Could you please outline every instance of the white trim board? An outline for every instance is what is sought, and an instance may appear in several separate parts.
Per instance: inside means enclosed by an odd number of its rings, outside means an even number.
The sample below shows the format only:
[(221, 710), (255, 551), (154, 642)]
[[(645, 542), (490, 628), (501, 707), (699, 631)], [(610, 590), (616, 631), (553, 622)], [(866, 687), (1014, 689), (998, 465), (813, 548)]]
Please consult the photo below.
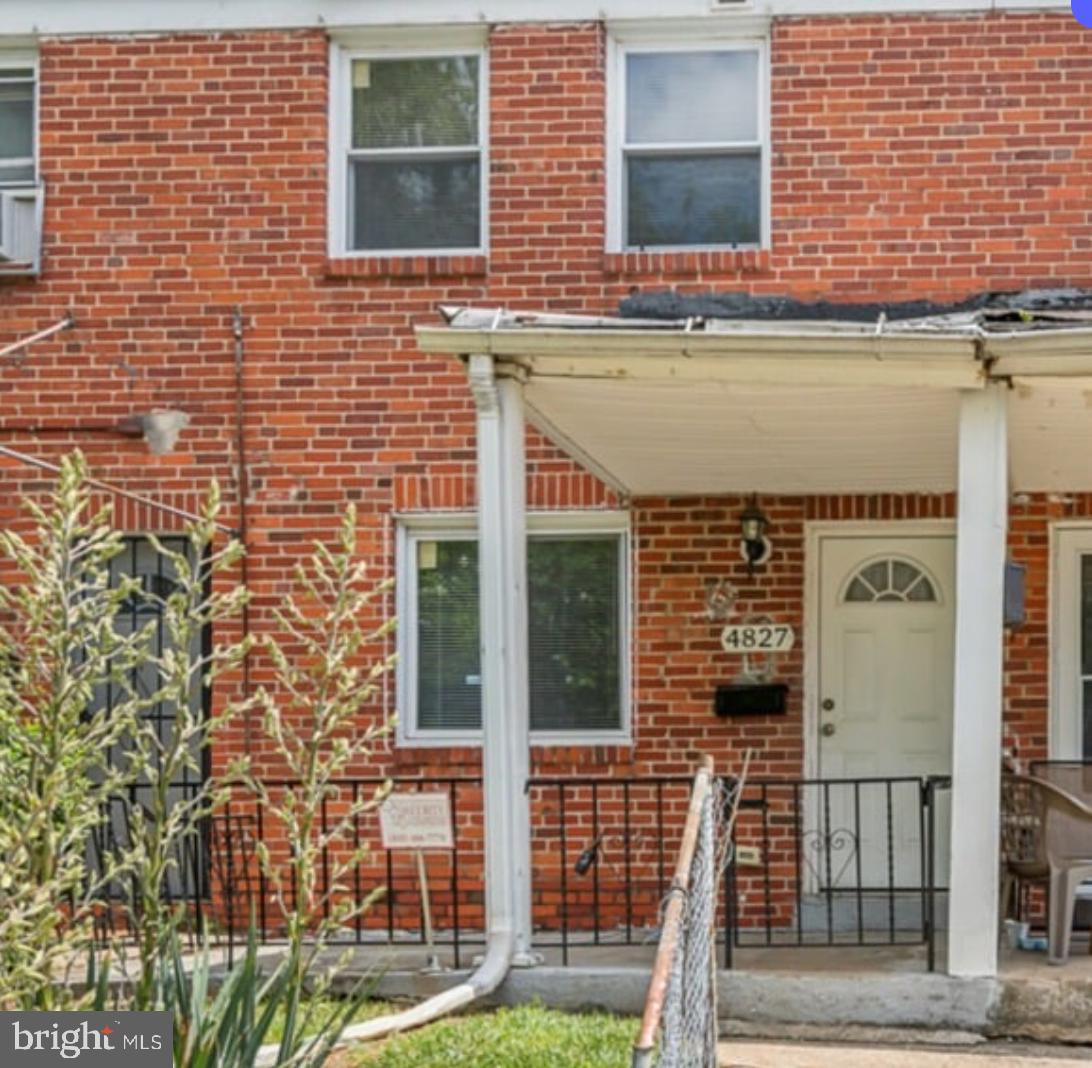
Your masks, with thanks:
[(1092, 522), (1085, 520), (1051, 522), (1049, 529), (1048, 637), (1050, 685), (1050, 703), (1048, 729), (1048, 754), (1051, 759), (1079, 759), (1082, 755), (1082, 701), (1079, 666), (1081, 639), (1081, 617), (1080, 556), (1092, 553)]
[[(547, 6), (539, 0), (489, 0), (477, 5), (460, 4), (455, 0), (353, 0), (185, 0), (116, 0), (109, 4), (92, 4), (84, 0), (4, 0), (4, 35), (14, 38), (66, 35), (184, 32), (287, 28), (312, 28), (320, 30), (374, 26), (438, 25), (456, 23), (548, 22), (663, 19), (665, 7), (661, 0), (554, 0)], [(1070, 7), (1048, 0), (752, 0), (733, 12), (717, 11), (712, 0), (676, 0), (670, 7), (670, 19), (691, 18), (713, 25), (756, 16), (819, 16), (896, 13), (991, 13), (999, 10), (1068, 12)]]

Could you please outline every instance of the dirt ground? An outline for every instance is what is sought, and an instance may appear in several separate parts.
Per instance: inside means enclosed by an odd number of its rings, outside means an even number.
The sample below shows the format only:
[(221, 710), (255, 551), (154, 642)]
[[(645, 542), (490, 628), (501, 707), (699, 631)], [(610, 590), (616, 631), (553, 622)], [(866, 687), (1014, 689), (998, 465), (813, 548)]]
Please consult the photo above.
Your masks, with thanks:
[(1072, 1046), (1051, 1046), (1006, 1042), (991, 1042), (967, 1048), (943, 1049), (925, 1047), (816, 1044), (800, 1042), (782, 1043), (747, 1040), (730, 1040), (721, 1043), (719, 1063), (724, 1068), (983, 1068), (990, 1064), (1000, 1064), (1007, 1068), (1088, 1068), (1092, 1063), (1092, 1048)]

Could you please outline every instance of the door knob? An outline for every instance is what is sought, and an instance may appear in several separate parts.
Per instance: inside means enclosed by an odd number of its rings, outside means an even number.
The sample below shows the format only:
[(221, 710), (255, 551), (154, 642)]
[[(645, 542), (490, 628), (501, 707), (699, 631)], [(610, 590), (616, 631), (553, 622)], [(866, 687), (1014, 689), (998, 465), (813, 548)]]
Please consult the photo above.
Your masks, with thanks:
[(827, 698), (822, 701), (821, 705), (822, 709), (826, 711), (830, 711), (834, 709), (835, 705), (834, 699)]
[(828, 722), (823, 724), (820, 729), (822, 735), (826, 737), (833, 736), (836, 732), (836, 726), (832, 723)]

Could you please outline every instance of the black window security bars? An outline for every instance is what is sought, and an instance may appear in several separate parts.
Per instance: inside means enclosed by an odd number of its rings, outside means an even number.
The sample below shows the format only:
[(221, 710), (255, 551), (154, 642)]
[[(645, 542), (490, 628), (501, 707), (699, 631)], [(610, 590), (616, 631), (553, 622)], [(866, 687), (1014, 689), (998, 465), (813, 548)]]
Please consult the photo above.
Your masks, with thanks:
[[(159, 553), (148, 538), (137, 535), (123, 538), (123, 550), (109, 562), (111, 583), (118, 586), (124, 576), (138, 579), (138, 587), (118, 610), (115, 622), (118, 632), (127, 636), (151, 624), (151, 651), (158, 657), (166, 651), (169, 640), (160, 602), (170, 596), (177, 582), (171, 558)], [(197, 835), (179, 843), (174, 862), (165, 879), (164, 896), (170, 900), (192, 902), (197, 918), (202, 916), (202, 902), (209, 895), (210, 861), (214, 844), (209, 838), (216, 821), (206, 821)], [(109, 804), (103, 823), (91, 837), (90, 858), (93, 865), (102, 866), (108, 854), (121, 855), (130, 847), (133, 813), (148, 804), (151, 792), (147, 782), (137, 781)], [(161, 685), (155, 665), (145, 664), (133, 669), (127, 681), (127, 689), (148, 701), (141, 714), (147, 725), (165, 745), (174, 731), (177, 709), (170, 700), (154, 700)], [(175, 804), (193, 800), (209, 774), (209, 752), (195, 754), (195, 769), (187, 765), (169, 786), (169, 800)], [(107, 681), (93, 695), (93, 709), (111, 708), (124, 698), (113, 681)], [(190, 696), (191, 712), (202, 717), (209, 715), (210, 690), (198, 685)], [(162, 536), (159, 543), (172, 552), (189, 555), (191, 545), (185, 536)], [(131, 738), (119, 743), (109, 754), (111, 762), (122, 767), (132, 757)], [(120, 911), (111, 911), (100, 916), (102, 934), (115, 933)], [(211, 651), (212, 631), (207, 626), (197, 640), (200, 648), (193, 651), (205, 656)], [(116, 884), (106, 888), (113, 899), (124, 898), (126, 888)]]

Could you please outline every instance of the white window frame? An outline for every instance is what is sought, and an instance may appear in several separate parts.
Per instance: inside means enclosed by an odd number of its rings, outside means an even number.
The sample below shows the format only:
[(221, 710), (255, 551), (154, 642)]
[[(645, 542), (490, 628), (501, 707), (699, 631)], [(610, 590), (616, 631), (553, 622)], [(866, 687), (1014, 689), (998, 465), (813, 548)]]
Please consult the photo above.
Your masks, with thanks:
[[(617, 30), (612, 36), (608, 54), (607, 120), (607, 196), (606, 251), (611, 252), (673, 253), (712, 250), (751, 250), (770, 247), (771, 164), (769, 103), (770, 95), (769, 50), (767, 36), (709, 36), (709, 27), (685, 34), (661, 39), (649, 39), (645, 33)], [(698, 153), (758, 147), (760, 155), (760, 239), (758, 243), (636, 246), (626, 243), (626, 180), (625, 151), (626, 57), (631, 53), (706, 52), (712, 51), (756, 51), (758, 55), (758, 142), (678, 143), (632, 146), (644, 150), (672, 152), (693, 150)]]
[[(399, 746), (420, 747), (480, 746), (481, 730), (421, 730), (417, 728), (416, 615), (417, 593), (417, 544), (422, 541), (477, 540), (476, 516), (471, 513), (401, 515), (397, 517), (396, 559), (397, 663), (397, 712), (396, 741)], [(631, 637), (633, 617), (631, 531), (629, 513), (618, 511), (573, 511), (565, 512), (530, 512), (527, 516), (528, 538), (540, 535), (573, 536), (607, 534), (618, 536), (620, 544), (619, 561), (620, 727), (598, 730), (531, 731), (531, 743), (538, 746), (626, 745), (632, 743), (632, 690)]]
[(24, 189), (37, 187), (40, 183), (40, 68), (38, 55), (35, 51), (21, 50), (0, 50), (0, 71), (16, 69), (32, 69), (34, 90), (32, 119), (33, 127), (34, 154), (28, 161), (23, 158), (4, 160), (7, 165), (24, 162), (30, 162), (33, 169), (33, 176), (30, 180), (10, 181), (0, 180), (0, 189)]
[[(393, 33), (346, 37), (332, 42), (330, 56), (328, 209), (328, 248), (331, 257), (376, 258), (411, 256), (434, 257), (460, 255), (483, 255), (488, 253), (489, 123), (489, 77), (488, 54), (482, 29), (474, 27), (438, 27), (428, 34), (427, 41), (444, 41), (442, 46), (423, 44), (420, 34)], [(442, 58), (475, 55), (479, 64), (479, 146), (480, 168), (479, 209), (480, 215), (479, 242), (478, 246), (455, 248), (416, 248), (412, 246), (372, 250), (351, 248), (349, 237), (349, 191), (348, 172), (352, 122), (352, 63), (357, 60), (384, 60)], [(450, 148), (413, 149), (415, 155), (450, 152)]]
[(1081, 664), (1081, 603), (1080, 560), (1083, 555), (1092, 555), (1092, 525), (1087, 521), (1052, 523), (1050, 530), (1050, 590), (1049, 635), (1050, 663), (1050, 717), (1048, 727), (1048, 752), (1051, 759), (1072, 760), (1082, 758), (1083, 702)]

